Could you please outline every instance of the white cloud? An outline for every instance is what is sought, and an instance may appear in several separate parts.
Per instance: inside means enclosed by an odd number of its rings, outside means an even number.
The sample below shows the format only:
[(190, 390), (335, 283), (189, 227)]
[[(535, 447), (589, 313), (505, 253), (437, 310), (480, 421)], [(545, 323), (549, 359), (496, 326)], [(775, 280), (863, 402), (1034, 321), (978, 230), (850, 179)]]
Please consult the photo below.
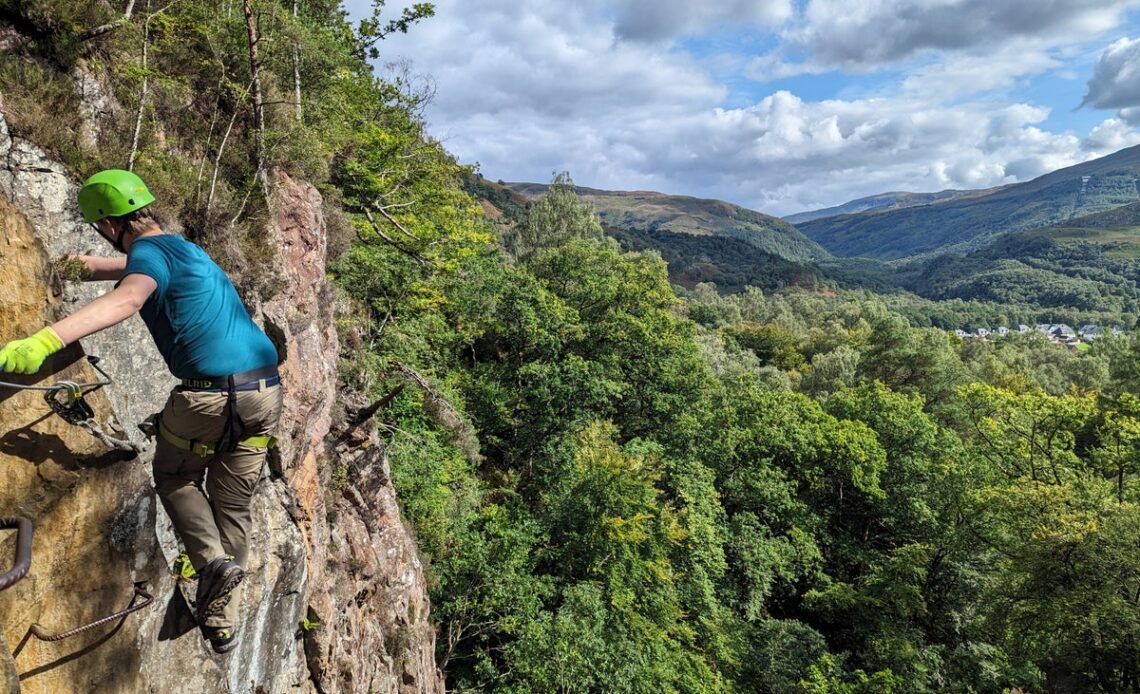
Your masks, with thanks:
[(1082, 142), (1082, 148), (1099, 156), (1105, 155), (1140, 143), (1140, 133), (1123, 120), (1113, 118), (1107, 120), (1096, 126)]
[(1037, 75), (1060, 67), (1062, 63), (1046, 51), (1021, 41), (1008, 41), (984, 55), (958, 54), (944, 56), (912, 71), (902, 82), (902, 91), (913, 96), (944, 100), (1009, 88), (1028, 75)]
[(1088, 91), (1084, 102), (1095, 107), (1107, 109), (1112, 108), (1121, 109), (1140, 106), (1140, 39), (1121, 39), (1108, 47), (1100, 58), (1096, 66), (1093, 78), (1088, 82)]
[(407, 36), (395, 35), (384, 42), (385, 55), (430, 56), (431, 72), (438, 88), (432, 113), (450, 122), (472, 113), (523, 114), (528, 118), (607, 119), (637, 103), (657, 108), (659, 116), (681, 112), (724, 97), (726, 89), (713, 81), (695, 61), (685, 54), (662, 51), (648, 45), (616, 41), (612, 27), (579, 9), (551, 2), (519, 4), (497, 0), (481, 3), (478, 12), (462, 12), (456, 0), (437, 2), (439, 16), (424, 23)]
[[(772, 214), (785, 214), (891, 190), (931, 191), (946, 188), (977, 188), (1025, 180), (1135, 142), (1140, 108), (1123, 111), (1084, 135), (1053, 131), (1051, 110), (1027, 97), (1008, 96), (1024, 79), (1070, 68), (1075, 55), (1091, 60), (1087, 45), (1069, 43), (1118, 22), (1120, 13), (1140, 0), (1040, 0), (1036, 3), (987, 0), (812, 0), (803, 18), (786, 20), (787, 1), (702, 3), (584, 0), (578, 2), (483, 0), (476, 8), (459, 0), (436, 0), (438, 16), (380, 44), (387, 57), (408, 56), (437, 83), (437, 96), (426, 112), (431, 129), (462, 162), (478, 162), (487, 177), (544, 182), (554, 170), (568, 169), (580, 185), (613, 189), (643, 189), (724, 199)], [(701, 58), (681, 51), (677, 38), (726, 21), (770, 24), (786, 21), (808, 52), (786, 62), (779, 49), (750, 63), (754, 76), (783, 77), (830, 71), (827, 61), (867, 71), (882, 60), (909, 60), (899, 81), (866, 83), (842, 98), (810, 99), (798, 88), (748, 98), (715, 80), (712, 71), (730, 72), (735, 58), (742, 66), (749, 58), (741, 53)], [(985, 8), (991, 8), (998, 28), (985, 26)], [(777, 33), (756, 44), (771, 47)], [(816, 53), (833, 36), (837, 44)]]
[[(682, 140), (690, 144), (686, 149), (673, 148), (645, 163), (659, 171), (686, 171), (689, 186), (711, 196), (724, 197), (765, 211), (780, 214), (879, 192), (902, 189), (927, 191), (945, 188), (979, 188), (1023, 180), (1087, 158), (1074, 135), (1048, 133), (1036, 127), (1048, 114), (1043, 108), (1020, 104), (994, 110), (987, 104), (943, 107), (905, 98), (806, 102), (787, 92), (777, 92), (749, 109), (720, 110), (696, 123)], [(658, 151), (650, 142), (647, 151)]]

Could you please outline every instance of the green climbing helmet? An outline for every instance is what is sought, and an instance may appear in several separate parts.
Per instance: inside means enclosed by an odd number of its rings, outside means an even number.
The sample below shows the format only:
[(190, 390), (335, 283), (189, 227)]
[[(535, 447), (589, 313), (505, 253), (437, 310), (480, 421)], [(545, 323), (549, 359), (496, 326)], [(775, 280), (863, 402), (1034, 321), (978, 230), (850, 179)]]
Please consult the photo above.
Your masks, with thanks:
[(98, 172), (88, 179), (78, 193), (78, 203), (86, 223), (93, 223), (106, 217), (121, 216), (140, 209), (154, 202), (155, 198), (141, 178), (131, 172), (118, 169), (109, 169)]

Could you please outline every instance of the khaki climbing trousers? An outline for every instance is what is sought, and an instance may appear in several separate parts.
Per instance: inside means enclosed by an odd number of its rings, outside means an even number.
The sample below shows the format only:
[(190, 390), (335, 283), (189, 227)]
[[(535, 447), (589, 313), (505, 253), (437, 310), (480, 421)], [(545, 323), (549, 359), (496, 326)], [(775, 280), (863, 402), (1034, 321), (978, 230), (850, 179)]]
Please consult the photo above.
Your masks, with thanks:
[[(192, 565), (198, 571), (218, 556), (231, 555), (244, 570), (248, 557), (248, 540), (251, 523), (250, 501), (265, 464), (267, 450), (239, 443), (235, 451), (205, 457), (178, 447), (159, 434), (153, 464), (156, 491), (184, 546)], [(163, 426), (178, 437), (208, 443), (211, 447), (221, 438), (226, 420), (227, 393), (189, 390), (178, 387), (173, 390), (161, 414)], [(244, 437), (272, 435), (278, 424), (282, 406), (282, 394), (279, 384), (236, 393), (237, 411), (244, 425)], [(208, 626), (231, 627), (236, 623), (239, 601), (236, 596), (228, 604), (223, 615), (208, 620)]]

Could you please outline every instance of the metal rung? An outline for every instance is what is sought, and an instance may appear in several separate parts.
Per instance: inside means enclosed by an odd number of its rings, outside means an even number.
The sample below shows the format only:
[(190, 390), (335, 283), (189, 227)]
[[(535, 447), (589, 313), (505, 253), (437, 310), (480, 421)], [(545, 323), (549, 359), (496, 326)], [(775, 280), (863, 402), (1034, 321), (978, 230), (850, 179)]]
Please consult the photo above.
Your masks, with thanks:
[(0, 576), (0, 591), (7, 589), (25, 577), (31, 567), (33, 525), (31, 519), (20, 517), (0, 518), (0, 530), (15, 529), (17, 534), (15, 557), (15, 562), (12, 569)]

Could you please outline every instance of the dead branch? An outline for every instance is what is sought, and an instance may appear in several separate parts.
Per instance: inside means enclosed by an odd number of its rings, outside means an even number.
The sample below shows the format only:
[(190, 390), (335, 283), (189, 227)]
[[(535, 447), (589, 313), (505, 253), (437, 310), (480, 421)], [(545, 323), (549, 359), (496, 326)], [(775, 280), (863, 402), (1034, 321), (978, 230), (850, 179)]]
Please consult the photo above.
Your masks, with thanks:
[(239, 109), (235, 107), (226, 131), (220, 143), (215, 157), (210, 189), (207, 202), (206, 208), (207, 216), (210, 211), (215, 194), (221, 159), (223, 155), (227, 142), (239, 112)]
[(421, 265), (426, 264), (426, 259), (418, 253), (405, 248), (383, 232), (379, 227), (371, 213), (369, 208), (365, 207), (363, 212), (370, 223), (375, 233), (384, 241), (402, 253), (410, 257)]
[[(299, 124), (303, 122), (301, 82), (300, 71), (300, 59), (299, 40), (295, 40), (292, 52), (292, 61), (294, 84), (294, 96), (296, 104), (295, 118)], [(295, 25), (299, 15), (299, 0), (293, 0), (292, 14)]]
[(357, 414), (354, 418), (354, 427), (362, 424), (372, 418), (379, 410), (387, 407), (401, 393), (405, 390), (407, 384), (399, 384), (390, 392)]
[(452, 443), (462, 450), (469, 460), (476, 463), (482, 460), (477, 439), (471, 427), (462, 417), (458, 409), (441, 393), (436, 389), (419, 373), (398, 361), (394, 363), (401, 375), (417, 384), (428, 395), (424, 406), (428, 414), (441, 426), (452, 434)]
[(130, 22), (135, 4), (135, 0), (128, 0), (128, 4), (124, 12), (123, 16), (110, 23), (104, 24), (81, 33), (78, 38), (82, 41), (87, 41), (112, 31)]
[(407, 237), (417, 242), (422, 242), (422, 240), (409, 232), (393, 217), (386, 211), (387, 207), (395, 207), (393, 206), (388, 206), (386, 207), (379, 207), (375, 209), (382, 214), (397, 230)]
[(232, 229), (243, 214), (248, 203), (248, 201), (253, 191), (253, 187), (251, 186), (244, 197), (237, 213), (231, 220), (229, 226)]
[(215, 102), (215, 108), (211, 118), (211, 122), (207, 138), (203, 147), (199, 167), (197, 174), (194, 202), (195, 206), (199, 203), (202, 186), (202, 179), (204, 174), (208, 151), (211, 144), (221, 107), (221, 96), (225, 78), (224, 63), (223, 65), (222, 76), (219, 81), (218, 92)]
[[(224, 153), (226, 145), (240, 110), (236, 104), (234, 110), (225, 133), (220, 143), (215, 157), (211, 185), (206, 208), (207, 215), (212, 207), (220, 166), (220, 161)], [(244, 100), (244, 96), (248, 94), (252, 84), (251, 84), (242, 96), (242, 100)]]

